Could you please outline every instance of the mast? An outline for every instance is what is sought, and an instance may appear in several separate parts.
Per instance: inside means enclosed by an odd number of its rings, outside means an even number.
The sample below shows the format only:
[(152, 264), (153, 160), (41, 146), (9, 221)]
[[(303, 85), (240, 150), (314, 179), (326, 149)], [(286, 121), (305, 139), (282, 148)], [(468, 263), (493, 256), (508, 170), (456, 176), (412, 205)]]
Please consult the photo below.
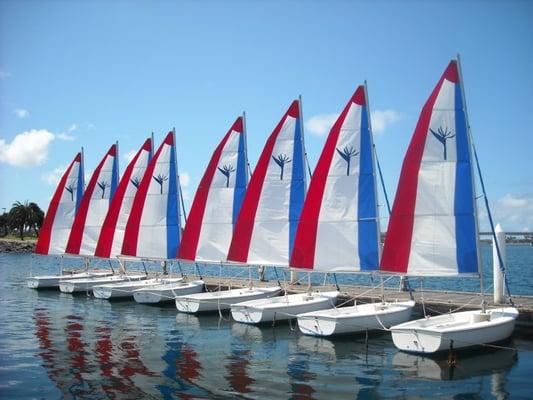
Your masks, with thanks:
[[(377, 232), (378, 254), (378, 263), (380, 262), (382, 249), (381, 242), (381, 232), (379, 211), (378, 202), (378, 195), (376, 179), (376, 173), (375, 169), (376, 165), (376, 160), (375, 147), (373, 139), (373, 132), (372, 128), (370, 108), (367, 87), (367, 81), (365, 80), (363, 84), (366, 107), (367, 118), (370, 135), (370, 140), (373, 171), (374, 185), (375, 207), (376, 216)], [(377, 267), (379, 268), (379, 264)]]
[[(183, 195), (181, 185), (181, 180), (179, 176), (179, 172), (177, 160), (177, 156), (176, 151), (177, 151), (176, 140), (175, 127), (173, 127), (172, 132), (173, 141), (174, 147), (176, 170), (178, 177), (179, 200), (181, 204), (182, 211), (183, 213), (184, 222), (185, 224), (187, 220), (187, 216), (185, 208)], [(180, 238), (182, 233), (183, 232), (180, 232)], [(180, 220), (181, 222), (181, 217)]]
[(485, 311), (484, 290), (484, 280), (483, 267), (480, 250), (479, 231), (479, 225), (477, 205), (477, 201), (476, 188), (473, 165), (474, 159), (472, 155), (473, 140), (468, 115), (466, 101), (462, 71), (459, 54), (457, 54), (457, 67), (459, 78), (459, 82), (461, 90), (462, 104), (464, 110), (467, 129), (467, 134), (469, 142), (469, 146), (470, 164), (472, 185), (474, 217), (476, 225), (476, 246), (479, 278), (480, 280), (480, 289), (482, 310)]
[[(85, 189), (85, 185), (84, 166), (84, 148), (82, 145), (81, 150), (81, 155), (80, 170), (82, 182), (83, 189)], [(77, 200), (78, 202), (78, 199)]]
[[(81, 155), (80, 170), (82, 182), (83, 194), (85, 193), (85, 184), (84, 163), (84, 148), (82, 145), (81, 150)], [(89, 265), (87, 256), (83, 256), (84, 264), (84, 270), (88, 272), (88, 267)], [(76, 215), (78, 210), (81, 200), (82, 199), (77, 196), (76, 201), (77, 205), (76, 206)], [(66, 253), (66, 246), (65, 248), (65, 255)], [(67, 239), (67, 244), (68, 242), (68, 237)], [(63, 262), (63, 258), (62, 256), (62, 260)], [(63, 267), (60, 268), (63, 269)]]
[(248, 183), (251, 175), (251, 169), (248, 157), (247, 140), (247, 132), (246, 117), (246, 113), (247, 112), (243, 111), (243, 132), (244, 144), (245, 162), (247, 167), (246, 170), (246, 183)]
[[(300, 132), (301, 130), (302, 144), (303, 152), (305, 159), (305, 163), (307, 167), (307, 171), (309, 175), (309, 178), (311, 178), (312, 174), (308, 160), (308, 157), (305, 144), (304, 133), (304, 123), (302, 105), (302, 97), (300, 94), (298, 98), (299, 100), (299, 112), (301, 123)], [(304, 173), (304, 186), (307, 192), (307, 181)]]

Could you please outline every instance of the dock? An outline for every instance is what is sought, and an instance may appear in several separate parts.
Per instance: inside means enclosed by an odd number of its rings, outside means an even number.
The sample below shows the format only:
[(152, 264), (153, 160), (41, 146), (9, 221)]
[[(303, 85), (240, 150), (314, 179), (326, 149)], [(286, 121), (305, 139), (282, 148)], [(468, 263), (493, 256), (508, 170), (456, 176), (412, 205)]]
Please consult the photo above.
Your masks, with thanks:
[[(481, 297), (479, 293), (474, 292), (435, 290), (423, 290), (401, 291), (397, 289), (384, 288), (383, 293), (380, 287), (375, 287), (351, 285), (339, 285), (340, 290), (339, 303), (353, 304), (354, 297), (357, 302), (365, 303), (381, 301), (382, 293), (386, 301), (403, 301), (411, 299), (416, 301), (415, 311), (422, 313), (422, 296), (427, 315), (441, 314), (457, 310), (463, 311), (480, 309)], [(519, 311), (517, 325), (527, 327), (533, 326), (533, 296), (512, 296), (513, 304)], [(203, 277), (208, 290), (216, 290), (219, 286), (223, 289), (244, 287), (249, 286), (249, 280), (241, 278), (223, 278), (221, 282), (218, 277)], [(282, 288), (286, 289), (289, 294), (306, 292), (308, 288), (306, 284), (286, 285), (282, 284)], [(253, 285), (259, 287), (277, 284), (276, 280), (265, 281), (253, 280)], [(485, 294), (484, 299), (487, 307), (502, 307), (493, 303), (492, 295)], [(321, 289), (328, 290), (335, 290), (333, 285), (313, 286), (313, 290)]]

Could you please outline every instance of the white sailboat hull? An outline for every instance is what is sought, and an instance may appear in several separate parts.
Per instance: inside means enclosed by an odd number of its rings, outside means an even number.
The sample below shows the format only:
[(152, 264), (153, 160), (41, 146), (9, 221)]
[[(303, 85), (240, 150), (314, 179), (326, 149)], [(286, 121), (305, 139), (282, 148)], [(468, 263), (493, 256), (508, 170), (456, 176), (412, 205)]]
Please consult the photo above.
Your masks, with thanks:
[(59, 285), (60, 291), (64, 293), (71, 293), (88, 291), (92, 291), (93, 287), (100, 285), (115, 283), (130, 281), (137, 281), (141, 280), (146, 279), (146, 275), (114, 275), (114, 276), (79, 279), (65, 280), (60, 280)]
[(197, 293), (202, 292), (205, 284), (203, 280), (195, 280), (197, 281), (169, 283), (156, 285), (150, 287), (134, 290), (133, 293), (134, 300), (138, 303), (145, 304), (154, 304), (173, 301), (177, 296)]
[(163, 284), (173, 284), (182, 281), (183, 278), (167, 278), (163, 279), (155, 278), (142, 280), (132, 282), (128, 281), (95, 286), (93, 288), (93, 293), (94, 297), (104, 299), (132, 297), (135, 290), (152, 287)]
[(362, 332), (367, 330), (382, 329), (383, 326), (388, 327), (402, 323), (409, 320), (415, 304), (414, 300), (413, 301), (397, 302), (365, 304), (346, 307), (329, 309), (301, 314), (297, 316), (299, 329), (304, 334), (314, 336), (329, 336), (343, 334)]
[(59, 288), (60, 280), (66, 281), (67, 280), (88, 278), (95, 277), (101, 277), (113, 275), (111, 271), (107, 272), (84, 272), (72, 274), (54, 275), (33, 276), (27, 279), (27, 287), (36, 289), (43, 288)]
[(270, 321), (278, 320), (286, 320), (295, 318), (297, 314), (321, 310), (333, 307), (339, 294), (338, 290), (330, 292), (320, 292), (295, 294), (265, 299), (255, 300), (237, 304), (231, 306), (231, 313), (235, 321), (250, 324), (257, 324)]
[(478, 310), (453, 313), (408, 322), (391, 327), (393, 341), (396, 347), (404, 351), (418, 353), (433, 353), (444, 350), (464, 348), (482, 344), (497, 342), (508, 338), (513, 332), (518, 311), (512, 307), (487, 310), (485, 314)]
[(246, 288), (199, 293), (188, 296), (180, 296), (176, 298), (176, 307), (180, 312), (189, 313), (194, 313), (221, 310), (228, 310), (234, 304), (277, 296), (282, 289), (278, 286), (274, 287)]

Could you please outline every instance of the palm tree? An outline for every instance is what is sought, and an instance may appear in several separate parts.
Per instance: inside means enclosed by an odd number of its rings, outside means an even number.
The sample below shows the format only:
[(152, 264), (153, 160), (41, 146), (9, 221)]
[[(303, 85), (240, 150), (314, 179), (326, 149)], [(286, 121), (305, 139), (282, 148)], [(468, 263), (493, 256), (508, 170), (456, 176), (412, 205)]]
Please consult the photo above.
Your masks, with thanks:
[(445, 161), (447, 158), (447, 150), (446, 141), (451, 138), (455, 137), (455, 134), (452, 135), (452, 130), (448, 131), (447, 127), (443, 129), (442, 127), (439, 127), (436, 133), (433, 129), (430, 129), (430, 130), (434, 137), (443, 145), (444, 159)]
[(30, 211), (30, 217), (28, 223), (34, 230), (37, 237), (39, 237), (39, 232), (44, 220), (44, 213), (41, 209), (36, 203), (32, 202), (30, 202), (28, 206)]
[(4, 213), (0, 215), (0, 228), (2, 231), (0, 235), (2, 237), (8, 235), (9, 231), (9, 221), (8, 214), (4, 212)]
[(346, 175), (349, 176), (350, 168), (351, 158), (357, 156), (359, 153), (352, 147), (348, 148), (346, 145), (342, 151), (337, 148), (336, 149), (336, 150), (341, 157), (346, 161), (347, 165)]
[(24, 204), (18, 201), (14, 203), (9, 213), (9, 224), (12, 229), (17, 229), (19, 233), (21, 240), (24, 240), (24, 234), (25, 228), (29, 221), (31, 212), (27, 200)]
[(272, 156), (273, 159), (280, 168), (281, 172), (280, 173), (280, 180), (283, 180), (284, 167), (286, 163), (288, 163), (292, 161), (288, 156), (283, 154), (280, 154), (276, 157)]
[(231, 165), (224, 165), (222, 168), (218, 167), (217, 168), (226, 178), (226, 187), (229, 187), (229, 180), (231, 173), (235, 171), (234, 167)]

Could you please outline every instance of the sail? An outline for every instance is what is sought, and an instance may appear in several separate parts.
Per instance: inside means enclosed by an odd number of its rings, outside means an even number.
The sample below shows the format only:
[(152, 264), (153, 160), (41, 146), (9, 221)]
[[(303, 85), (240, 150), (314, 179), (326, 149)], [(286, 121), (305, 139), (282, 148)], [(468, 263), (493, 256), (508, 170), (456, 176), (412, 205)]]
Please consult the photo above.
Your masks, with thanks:
[(184, 231), (179, 250), (178, 258), (205, 262), (218, 262), (226, 260), (235, 222), (239, 213), (246, 189), (248, 178), (245, 134), (243, 130), (243, 118), (239, 116), (215, 150), (197, 190), (195, 195)]
[(291, 267), (304, 268), (327, 272), (348, 272), (369, 271), (377, 269), (379, 265), (379, 228), (377, 204), (374, 153), (372, 136), (369, 119), (369, 114), (364, 87), (360, 85), (332, 127), (312, 177), (297, 232), (291, 260)]
[(231, 261), (262, 265), (288, 265), (296, 230), (304, 200), (306, 189), (305, 164), (303, 145), (303, 134), (298, 101), (294, 101), (268, 139), (249, 183), (236, 224), (227, 259)]
[(91, 177), (82, 199), (71, 230), (66, 249), (66, 253), (92, 256), (94, 253), (103, 222), (115, 193), (118, 181), (118, 170), (117, 147), (114, 143), (110, 148), (96, 168)]
[(151, 139), (147, 139), (143, 145), (138, 151), (128, 165), (120, 181), (104, 221), (95, 252), (95, 256), (105, 258), (115, 257), (121, 254), (125, 228), (132, 206), (135, 195), (146, 170), (151, 157), (152, 149), (152, 143)]
[(452, 60), (423, 108), (403, 162), (400, 178), (386, 237), (380, 269), (387, 272), (423, 276), (451, 276), (459, 274), (474, 274), (478, 272), (479, 248), (477, 240), (477, 223), (471, 157), (471, 145), (467, 127), (465, 108), (457, 62)]
[(161, 259), (175, 259), (180, 241), (181, 231), (179, 200), (179, 182), (175, 148), (174, 132), (169, 132), (151, 160), (137, 190), (126, 226), (122, 248), (122, 254), (131, 256)]
[(66, 170), (59, 183), (51, 200), (39, 234), (35, 250), (35, 253), (45, 255), (60, 254), (64, 253), (73, 222), (83, 196), (84, 186), (83, 160), (82, 153), (78, 153)]

